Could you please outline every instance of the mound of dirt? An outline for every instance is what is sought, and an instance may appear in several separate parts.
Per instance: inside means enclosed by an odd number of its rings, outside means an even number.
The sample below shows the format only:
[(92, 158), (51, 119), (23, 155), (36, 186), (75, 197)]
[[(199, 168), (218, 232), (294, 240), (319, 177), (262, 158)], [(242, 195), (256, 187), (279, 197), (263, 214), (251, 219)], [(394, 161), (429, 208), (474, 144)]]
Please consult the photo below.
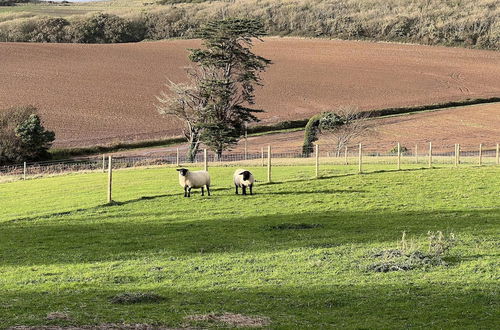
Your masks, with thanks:
[(186, 320), (200, 322), (220, 323), (224, 324), (228, 326), (237, 327), (261, 327), (266, 326), (270, 324), (270, 319), (266, 317), (254, 316), (248, 316), (240, 314), (226, 313), (222, 314), (213, 314), (193, 315), (185, 317)]

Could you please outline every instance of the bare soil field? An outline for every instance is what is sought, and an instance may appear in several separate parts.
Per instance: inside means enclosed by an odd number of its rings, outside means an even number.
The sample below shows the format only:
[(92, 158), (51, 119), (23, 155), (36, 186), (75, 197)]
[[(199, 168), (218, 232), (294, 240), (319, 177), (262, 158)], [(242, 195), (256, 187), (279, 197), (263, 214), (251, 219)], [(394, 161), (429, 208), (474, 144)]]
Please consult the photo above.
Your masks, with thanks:
[[(87, 45), (79, 44), (40, 44), (0, 43), (0, 108), (25, 104), (33, 104), (39, 107), (47, 127), (56, 131), (56, 147), (86, 146), (176, 136), (181, 132), (179, 122), (162, 118), (155, 111), (155, 99), (167, 79), (178, 82), (185, 80), (184, 67), (188, 64), (186, 48), (199, 46), (199, 40), (173, 40), (169, 41), (128, 44)], [(340, 105), (353, 105), (363, 109), (419, 105), (471, 98), (500, 96), (500, 52), (400, 44), (290, 38), (267, 38), (264, 43), (256, 43), (255, 52), (275, 62), (264, 76), (265, 88), (257, 90), (257, 107), (267, 111), (261, 115), (262, 124), (279, 122), (285, 120), (307, 118), (316, 113), (334, 108)], [(472, 107), (450, 116), (468, 123), (478, 108)], [(499, 126), (498, 115), (495, 123), (491, 117), (486, 121)]]
[[(480, 143), (484, 145), (485, 150), (495, 149), (496, 143), (500, 143), (500, 103), (491, 103), (438, 110), (376, 119), (372, 120), (372, 127), (369, 132), (351, 144), (351, 151), (355, 152), (356, 144), (363, 142), (365, 152), (387, 153), (399, 142), (403, 146), (413, 151), (417, 143), (419, 153), (427, 153), (428, 142), (433, 142), (433, 151), (438, 152), (452, 152), (456, 143), (461, 144), (461, 151), (477, 151)], [(301, 150), (304, 136), (304, 130), (294, 132), (264, 135), (249, 137), (247, 143), (248, 152), (255, 153), (271, 144), (274, 152), (288, 152)], [(113, 154), (117, 156), (160, 156), (175, 152), (177, 147), (184, 152), (188, 148), (184, 145), (150, 148), (118, 152)], [(325, 136), (321, 136), (318, 142), (324, 152), (333, 151), (332, 140)], [(241, 153), (244, 151), (244, 144), (243, 139), (232, 151)]]
[[(491, 103), (453, 108), (409, 114), (377, 119), (373, 119), (370, 131), (351, 144), (357, 144), (362, 142), (367, 152), (389, 152), (398, 143), (413, 151), (415, 144), (419, 145), (419, 152), (427, 152), (428, 142), (433, 142), (433, 149), (437, 152), (452, 152), (456, 143), (460, 144), (462, 150), (467, 151), (477, 150), (480, 143), (484, 144), (485, 148), (491, 149), (495, 147), (496, 143), (500, 143), (500, 103)], [(305, 131), (298, 131), (289, 133), (258, 136), (248, 139), (248, 149), (266, 147), (270, 142), (277, 151), (292, 148), (301, 148)], [(332, 145), (332, 140), (326, 135), (322, 135), (317, 143), (323, 146), (322, 150), (327, 150), (327, 145)], [(234, 149), (243, 151), (243, 142)]]

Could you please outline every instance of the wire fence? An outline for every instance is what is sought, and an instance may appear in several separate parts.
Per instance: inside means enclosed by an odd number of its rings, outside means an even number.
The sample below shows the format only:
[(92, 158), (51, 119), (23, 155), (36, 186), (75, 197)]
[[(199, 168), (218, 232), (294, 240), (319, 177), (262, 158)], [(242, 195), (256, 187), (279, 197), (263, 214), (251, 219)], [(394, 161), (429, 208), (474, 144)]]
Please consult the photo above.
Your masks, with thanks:
[[(305, 151), (300, 147), (275, 147), (271, 146), (236, 152), (224, 152), (220, 158), (213, 152), (200, 150), (192, 161), (187, 157), (186, 152), (179, 149), (168, 150), (159, 155), (141, 156), (113, 156), (113, 170), (118, 169), (153, 166), (183, 166), (188, 167), (211, 166), (267, 166), (270, 158), (274, 165), (310, 165), (314, 166), (325, 165), (358, 165), (360, 169), (362, 165), (377, 164), (400, 167), (409, 164), (427, 166), (452, 165), (456, 166), (467, 165), (499, 165), (499, 145), (460, 146), (455, 144), (455, 150), (435, 152), (433, 144), (416, 146), (411, 150), (401, 147), (398, 143), (392, 152), (374, 151), (372, 146), (369, 151), (363, 150), (363, 144), (348, 146), (336, 151), (329, 145), (317, 145), (311, 149)], [(108, 166), (108, 155), (103, 155), (74, 159), (26, 163), (4, 166), (0, 166), (0, 182), (21, 179), (27, 179), (67, 173), (106, 171)]]

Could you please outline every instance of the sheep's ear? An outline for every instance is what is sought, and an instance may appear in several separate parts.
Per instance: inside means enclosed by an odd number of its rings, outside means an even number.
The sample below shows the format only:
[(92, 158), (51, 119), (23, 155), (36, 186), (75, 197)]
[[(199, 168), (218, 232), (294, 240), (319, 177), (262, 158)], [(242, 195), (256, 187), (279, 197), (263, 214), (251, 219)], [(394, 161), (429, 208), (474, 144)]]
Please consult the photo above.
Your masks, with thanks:
[(237, 175), (244, 175), (245, 172), (242, 172)]
[(182, 171), (182, 169), (176, 169), (176, 171)]

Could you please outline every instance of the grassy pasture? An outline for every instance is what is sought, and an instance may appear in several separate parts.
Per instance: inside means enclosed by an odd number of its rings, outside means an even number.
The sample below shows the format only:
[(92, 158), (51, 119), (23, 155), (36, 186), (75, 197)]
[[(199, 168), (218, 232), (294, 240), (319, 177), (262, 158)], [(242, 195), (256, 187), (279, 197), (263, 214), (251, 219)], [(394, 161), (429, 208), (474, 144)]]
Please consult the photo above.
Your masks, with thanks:
[[(404, 171), (380, 171), (388, 165), (366, 165), (364, 175), (353, 174), (355, 166), (322, 166), (322, 180), (310, 180), (315, 170), (310, 166), (282, 166), (273, 168), (273, 184), (258, 183), (255, 196), (235, 196), (230, 182), (234, 167), (212, 168), (213, 197), (201, 197), (197, 192), (189, 199), (182, 197), (176, 173), (171, 167), (114, 171), (114, 205), (105, 207), (106, 175), (102, 173), (73, 174), (0, 184), (0, 328), (18, 325), (91, 325), (109, 323), (135, 323), (171, 326), (216, 326), (210, 322), (185, 320), (187, 315), (228, 312), (269, 318), (273, 328), (337, 327), (360, 328), (494, 328), (498, 318), (498, 234), (500, 215), (498, 197), (500, 167), (471, 167), (425, 170), (407, 164)], [(416, 244), (425, 248), (428, 230), (456, 234), (457, 242), (445, 259), (448, 265), (405, 271), (378, 273), (365, 270), (372, 252), (396, 247), (403, 231)], [(110, 297), (129, 292), (153, 293), (165, 298), (159, 301), (133, 304), (114, 304)], [(258, 180), (265, 181), (265, 167), (251, 167)], [(46, 318), (52, 312), (60, 312), (64, 317)]]

